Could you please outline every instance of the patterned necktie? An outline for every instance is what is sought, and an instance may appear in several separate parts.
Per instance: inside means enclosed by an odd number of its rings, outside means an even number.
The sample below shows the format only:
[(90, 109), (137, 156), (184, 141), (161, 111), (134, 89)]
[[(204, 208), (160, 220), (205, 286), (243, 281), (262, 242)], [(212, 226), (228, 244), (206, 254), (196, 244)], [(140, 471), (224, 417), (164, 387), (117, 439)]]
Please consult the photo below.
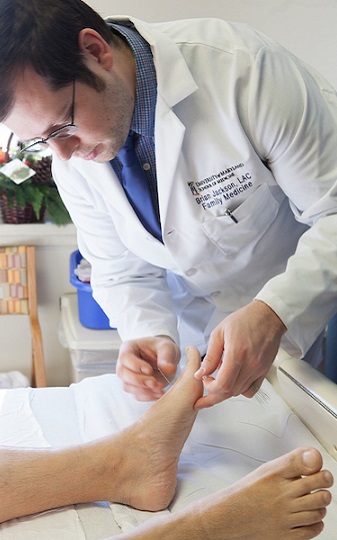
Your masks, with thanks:
[(122, 185), (128, 199), (139, 219), (147, 230), (158, 240), (162, 241), (161, 229), (152, 199), (150, 189), (149, 183), (135, 153), (133, 140), (134, 132), (130, 131), (127, 140), (117, 156), (122, 164), (122, 169), (121, 173), (122, 181)]

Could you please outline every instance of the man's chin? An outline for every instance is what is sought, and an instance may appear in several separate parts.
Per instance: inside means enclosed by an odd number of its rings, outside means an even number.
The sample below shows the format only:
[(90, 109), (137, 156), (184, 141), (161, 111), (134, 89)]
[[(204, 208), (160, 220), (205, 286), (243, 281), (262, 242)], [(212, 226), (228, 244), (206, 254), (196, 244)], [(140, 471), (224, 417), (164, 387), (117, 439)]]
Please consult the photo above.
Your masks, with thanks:
[(110, 145), (106, 145), (99, 143), (92, 149), (85, 153), (83, 151), (73, 154), (74, 157), (88, 161), (93, 161), (97, 163), (105, 163), (110, 161), (115, 158), (118, 153)]

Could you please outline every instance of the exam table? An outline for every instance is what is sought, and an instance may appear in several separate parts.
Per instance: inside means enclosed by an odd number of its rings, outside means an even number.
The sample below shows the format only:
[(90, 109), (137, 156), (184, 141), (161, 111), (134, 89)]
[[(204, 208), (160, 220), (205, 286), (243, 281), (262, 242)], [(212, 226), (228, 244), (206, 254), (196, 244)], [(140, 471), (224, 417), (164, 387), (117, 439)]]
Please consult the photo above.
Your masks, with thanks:
[[(200, 412), (182, 453), (179, 464), (177, 492), (169, 508), (156, 514), (175, 512), (189, 503), (231, 484), (263, 463), (300, 446), (315, 446), (323, 453), (324, 466), (332, 471), (337, 481), (337, 385), (303, 361), (293, 359), (281, 350), (263, 385), (263, 393), (250, 400), (240, 396)], [(33, 389), (23, 388), (0, 391), (0, 445), (37, 447), (59, 446), (85, 442), (122, 429), (133, 422), (148, 406), (123, 392), (121, 384), (116, 375), (109, 374), (86, 379), (69, 387)], [(127, 506), (106, 502), (75, 505), (9, 521), (0, 525), (0, 540), (30, 540), (38, 538), (53, 540), (97, 540), (127, 532), (151, 517), (153, 513), (138, 511)], [(325, 527), (319, 538), (323, 540), (337, 540), (337, 482), (332, 489), (333, 499), (325, 519)]]

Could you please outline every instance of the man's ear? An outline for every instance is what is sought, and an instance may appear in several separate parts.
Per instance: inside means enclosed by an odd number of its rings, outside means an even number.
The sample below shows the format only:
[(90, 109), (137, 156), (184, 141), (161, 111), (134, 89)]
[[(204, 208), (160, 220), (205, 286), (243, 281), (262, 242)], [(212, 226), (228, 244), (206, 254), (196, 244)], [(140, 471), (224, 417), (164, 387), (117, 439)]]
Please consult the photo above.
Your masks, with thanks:
[(111, 68), (113, 61), (112, 53), (111, 49), (109, 45), (102, 37), (99, 33), (94, 30), (90, 28), (85, 28), (80, 31), (78, 38), (79, 49), (83, 56), (85, 60), (93, 60), (98, 63), (101, 64), (104, 68), (109, 69)]

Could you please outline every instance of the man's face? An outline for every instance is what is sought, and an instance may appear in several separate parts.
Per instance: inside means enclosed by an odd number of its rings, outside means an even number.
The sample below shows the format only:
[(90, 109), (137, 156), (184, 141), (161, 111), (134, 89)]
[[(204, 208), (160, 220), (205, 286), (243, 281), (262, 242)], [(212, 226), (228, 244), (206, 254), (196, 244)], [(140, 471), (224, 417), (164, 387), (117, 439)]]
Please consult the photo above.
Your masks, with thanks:
[[(106, 87), (102, 92), (98, 92), (92, 88), (80, 82), (75, 81), (74, 106), (74, 123), (78, 128), (75, 134), (63, 139), (50, 139), (49, 144), (51, 149), (63, 160), (69, 160), (72, 156), (88, 160), (92, 160), (100, 163), (108, 161), (116, 156), (123, 144), (129, 131), (134, 108), (134, 93), (132, 85), (116, 72), (101, 71)], [(17, 81), (15, 87), (15, 103), (11, 112), (4, 122), (7, 127), (16, 134), (20, 141), (46, 138), (52, 132), (70, 122), (73, 99), (73, 84), (56, 91), (51, 90), (43, 78), (38, 75), (32, 69), (27, 68)]]

